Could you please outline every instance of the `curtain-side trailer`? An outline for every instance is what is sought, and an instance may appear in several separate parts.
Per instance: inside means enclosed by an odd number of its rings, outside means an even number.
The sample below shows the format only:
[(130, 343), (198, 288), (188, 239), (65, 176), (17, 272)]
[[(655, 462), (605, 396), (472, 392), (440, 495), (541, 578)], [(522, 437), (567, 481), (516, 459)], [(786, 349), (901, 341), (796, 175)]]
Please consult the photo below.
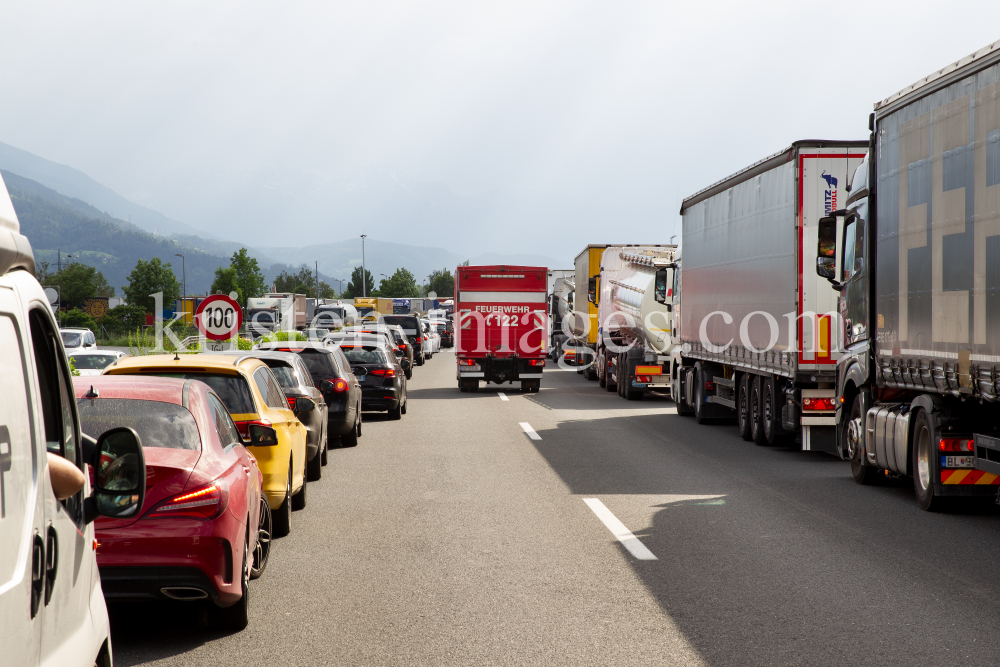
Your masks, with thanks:
[(869, 119), (870, 143), (867, 160), (854, 172), (845, 208), (821, 222), (815, 272), (839, 290), (846, 349), (838, 364), (837, 407), (838, 449), (850, 461), (854, 479), (863, 484), (884, 476), (911, 476), (919, 506), (935, 510), (951, 497), (994, 494), (1000, 485), (1000, 247), (1000, 42), (996, 42), (876, 104)]
[(805, 267), (813, 267), (819, 221), (845, 200), (847, 178), (863, 158), (867, 142), (806, 140), (798, 142), (685, 199), (681, 206), (683, 262), (679, 277), (681, 363), (673, 381), (679, 413), (693, 413), (699, 422), (735, 417), (742, 437), (758, 444), (774, 444), (791, 436), (801, 440), (802, 449), (835, 451), (834, 398), (839, 343), (836, 324), (836, 290)]

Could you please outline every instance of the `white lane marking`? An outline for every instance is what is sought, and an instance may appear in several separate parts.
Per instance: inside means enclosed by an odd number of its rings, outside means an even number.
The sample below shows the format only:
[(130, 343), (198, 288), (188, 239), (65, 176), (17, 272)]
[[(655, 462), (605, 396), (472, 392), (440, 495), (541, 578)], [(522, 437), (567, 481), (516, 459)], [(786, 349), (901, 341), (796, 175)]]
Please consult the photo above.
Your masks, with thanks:
[(627, 528), (598, 498), (585, 498), (584, 501), (611, 532), (634, 557), (640, 560), (657, 560), (656, 556), (631, 532)]
[(531, 440), (541, 440), (540, 436), (536, 433), (529, 423), (523, 422), (518, 423), (528, 436)]
[(497, 391), (498, 395), (502, 401), (509, 401), (508, 397), (502, 392), (498, 392)]

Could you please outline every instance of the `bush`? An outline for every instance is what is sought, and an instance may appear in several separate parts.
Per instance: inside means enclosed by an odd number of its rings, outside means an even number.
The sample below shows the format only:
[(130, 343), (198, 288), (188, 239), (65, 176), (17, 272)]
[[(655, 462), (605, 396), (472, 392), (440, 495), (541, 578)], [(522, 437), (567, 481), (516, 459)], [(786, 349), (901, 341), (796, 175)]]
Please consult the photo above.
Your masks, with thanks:
[(306, 341), (308, 340), (305, 334), (297, 331), (292, 332), (280, 330), (282, 331), (273, 332), (265, 336), (260, 339), (261, 342), (277, 342), (300, 341)]
[(129, 305), (120, 305), (111, 309), (100, 319), (99, 323), (111, 337), (118, 337), (127, 335), (145, 324), (145, 312), (141, 307)]
[(97, 323), (94, 318), (90, 315), (77, 308), (73, 308), (65, 313), (62, 318), (62, 327), (73, 328), (86, 328), (95, 331), (98, 329)]

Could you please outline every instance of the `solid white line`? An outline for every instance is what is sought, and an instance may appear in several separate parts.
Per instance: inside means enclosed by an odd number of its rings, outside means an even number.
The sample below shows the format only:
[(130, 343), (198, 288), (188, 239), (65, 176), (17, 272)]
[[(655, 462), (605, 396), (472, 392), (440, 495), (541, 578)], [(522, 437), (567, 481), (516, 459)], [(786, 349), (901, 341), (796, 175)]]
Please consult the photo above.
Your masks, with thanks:
[(508, 397), (502, 392), (498, 392), (497, 391), (498, 395), (502, 401), (509, 401)]
[(541, 438), (528, 423), (524, 422), (518, 423), (528, 436), (531, 440), (541, 440)]
[(611, 532), (634, 557), (640, 560), (657, 560), (656, 556), (631, 532), (627, 528), (598, 498), (585, 498), (584, 501)]

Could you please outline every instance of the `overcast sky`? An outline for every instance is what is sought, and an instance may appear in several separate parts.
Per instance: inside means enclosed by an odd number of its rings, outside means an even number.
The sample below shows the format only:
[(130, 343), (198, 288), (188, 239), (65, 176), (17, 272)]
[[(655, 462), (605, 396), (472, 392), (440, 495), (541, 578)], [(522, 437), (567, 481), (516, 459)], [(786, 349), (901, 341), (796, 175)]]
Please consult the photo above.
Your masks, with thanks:
[(865, 138), (872, 103), (999, 38), (1000, 3), (995, 2), (584, 2), (343, 2), (88, 2), (4, 2), (0, 24), (0, 141), (79, 169), (122, 194), (175, 216), (194, 216), (179, 200), (204, 208), (221, 181), (232, 185), (254, 173), (281, 174), (290, 182), (272, 184), (294, 191), (303, 174), (332, 179), (372, 164), (500, 207), (507, 198), (561, 207), (568, 201), (580, 206), (573, 249), (582, 242), (663, 242), (676, 230), (679, 199), (801, 138)]

